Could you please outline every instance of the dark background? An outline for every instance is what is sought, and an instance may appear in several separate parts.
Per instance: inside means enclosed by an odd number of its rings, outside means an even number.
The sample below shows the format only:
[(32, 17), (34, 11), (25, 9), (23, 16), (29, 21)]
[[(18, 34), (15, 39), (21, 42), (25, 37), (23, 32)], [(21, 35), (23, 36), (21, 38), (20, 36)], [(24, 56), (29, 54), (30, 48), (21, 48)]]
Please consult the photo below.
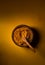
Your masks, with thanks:
[[(45, 0), (14, 0), (16, 1), (12, 0), (0, 0), (0, 65), (45, 65)], [(12, 40), (12, 37), (11, 37), (13, 29), (18, 25), (19, 25), (22, 24), (28, 25), (34, 28), (37, 28), (35, 29), (39, 31), (37, 32), (39, 32), (41, 37), (39, 38), (41, 38), (39, 43), (38, 48), (36, 52), (37, 53), (35, 53), (29, 49), (25, 48), (22, 48), (15, 45)]]

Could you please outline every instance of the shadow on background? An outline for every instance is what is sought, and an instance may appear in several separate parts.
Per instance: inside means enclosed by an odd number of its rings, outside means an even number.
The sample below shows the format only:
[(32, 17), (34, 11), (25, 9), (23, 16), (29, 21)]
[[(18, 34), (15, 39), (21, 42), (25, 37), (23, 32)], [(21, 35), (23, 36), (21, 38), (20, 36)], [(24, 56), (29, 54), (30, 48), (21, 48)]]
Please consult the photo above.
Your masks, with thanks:
[(31, 44), (32, 47), (37, 48), (40, 40), (40, 35), (38, 31), (34, 28), (31, 28), (31, 29), (33, 33), (33, 39), (31, 43), (29, 42), (31, 41), (27, 41)]

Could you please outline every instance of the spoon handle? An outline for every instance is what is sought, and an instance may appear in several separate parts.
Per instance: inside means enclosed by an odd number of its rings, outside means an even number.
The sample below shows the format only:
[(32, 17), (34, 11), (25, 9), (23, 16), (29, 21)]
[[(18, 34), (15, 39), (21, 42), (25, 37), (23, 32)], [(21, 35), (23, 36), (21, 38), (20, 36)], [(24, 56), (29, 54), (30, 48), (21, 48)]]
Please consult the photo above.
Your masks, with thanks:
[(26, 38), (21, 39), (30, 47), (28, 48), (32, 48), (30, 49), (35, 52), (36, 51), (29, 43), (26, 39)]

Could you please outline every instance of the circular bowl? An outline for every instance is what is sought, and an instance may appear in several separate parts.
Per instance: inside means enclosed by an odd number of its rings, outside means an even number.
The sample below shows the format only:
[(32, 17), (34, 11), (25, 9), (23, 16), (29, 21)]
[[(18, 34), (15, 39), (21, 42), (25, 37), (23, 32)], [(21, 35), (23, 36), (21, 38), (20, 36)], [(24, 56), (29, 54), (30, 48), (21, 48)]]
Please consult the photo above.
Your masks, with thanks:
[(19, 25), (17, 26), (16, 26), (12, 32), (12, 39), (15, 44), (22, 47), (27, 47), (27, 45), (22, 39), (24, 36), (25, 38), (29, 43), (30, 44), (32, 42), (33, 38), (33, 32), (30, 26), (24, 25)]

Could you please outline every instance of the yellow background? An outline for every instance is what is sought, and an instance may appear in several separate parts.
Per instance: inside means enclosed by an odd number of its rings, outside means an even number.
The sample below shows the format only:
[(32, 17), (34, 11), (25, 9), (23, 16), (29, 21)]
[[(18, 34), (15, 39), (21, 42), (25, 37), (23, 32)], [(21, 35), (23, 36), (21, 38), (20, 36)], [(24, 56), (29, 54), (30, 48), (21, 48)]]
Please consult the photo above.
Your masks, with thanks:
[[(45, 65), (45, 1), (41, 0), (43, 1), (32, 1), (34, 2), (30, 1), (25, 1), (21, 2), (23, 1), (18, 2), (20, 1), (15, 2), (11, 2), (13, 1), (6, 3), (8, 2), (4, 3), (6, 2), (2, 3), (4, 2), (0, 3), (2, 4), (1, 7), (0, 11), (1, 9), (0, 18), (0, 53), (1, 61), (0, 59), (1, 63), (0, 61), (1, 65)], [(32, 52), (30, 49), (19, 47), (13, 43), (15, 42), (12, 41), (12, 32), (15, 27), (21, 24), (24, 24), (37, 29), (39, 32), (41, 37), (40, 40), (37, 51), (35, 52), (37, 53)]]

